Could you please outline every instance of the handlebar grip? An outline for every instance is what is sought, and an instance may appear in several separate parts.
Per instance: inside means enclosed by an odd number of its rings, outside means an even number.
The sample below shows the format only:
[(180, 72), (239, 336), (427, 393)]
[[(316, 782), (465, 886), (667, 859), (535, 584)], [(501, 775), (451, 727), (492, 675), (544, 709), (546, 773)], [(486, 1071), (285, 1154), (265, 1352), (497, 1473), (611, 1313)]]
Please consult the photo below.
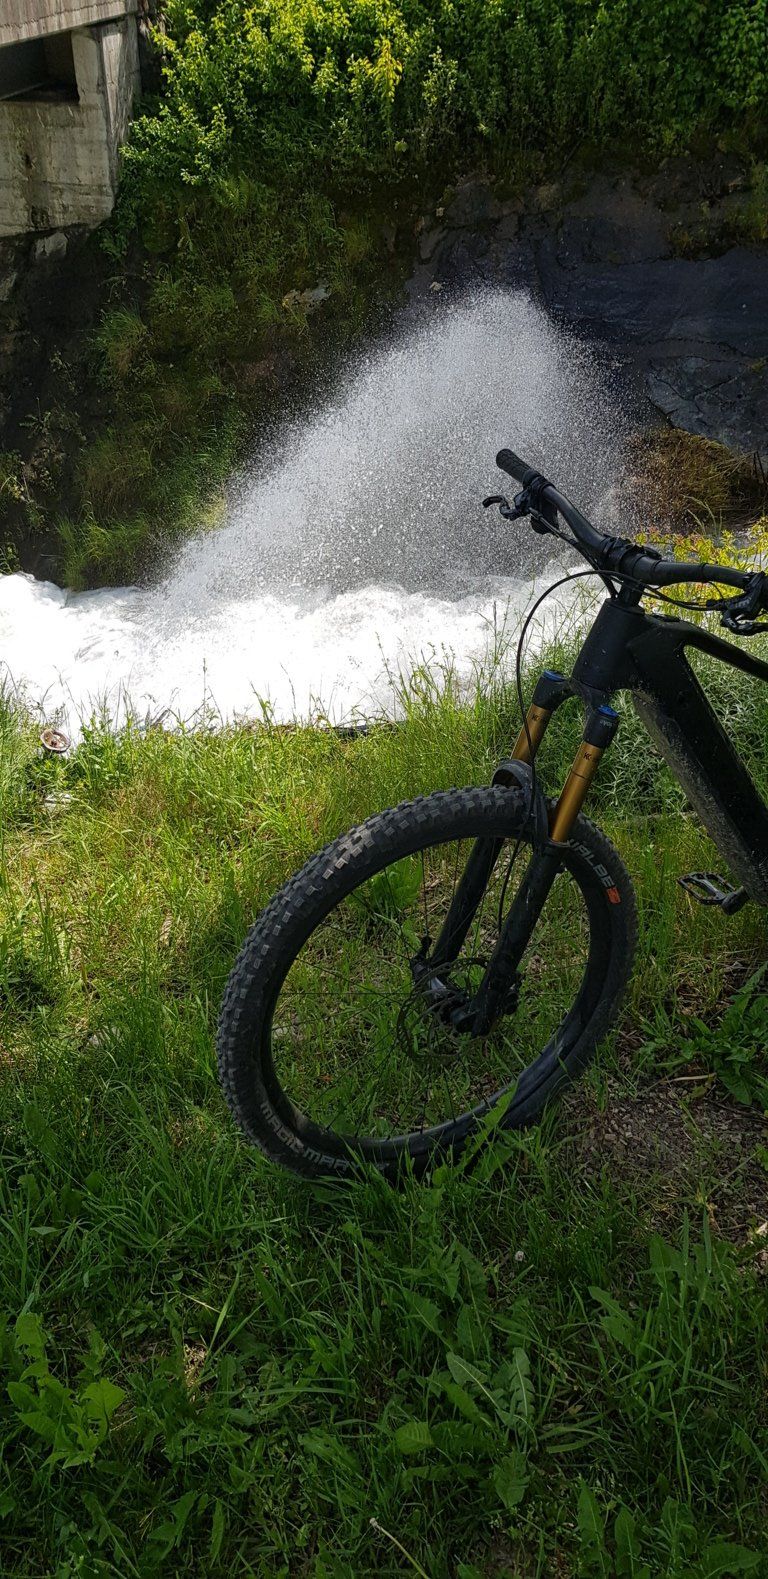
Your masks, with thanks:
[(537, 469), (529, 466), (511, 450), (506, 448), (499, 451), (496, 457), (497, 466), (518, 481), (526, 488), (535, 477), (540, 475)]

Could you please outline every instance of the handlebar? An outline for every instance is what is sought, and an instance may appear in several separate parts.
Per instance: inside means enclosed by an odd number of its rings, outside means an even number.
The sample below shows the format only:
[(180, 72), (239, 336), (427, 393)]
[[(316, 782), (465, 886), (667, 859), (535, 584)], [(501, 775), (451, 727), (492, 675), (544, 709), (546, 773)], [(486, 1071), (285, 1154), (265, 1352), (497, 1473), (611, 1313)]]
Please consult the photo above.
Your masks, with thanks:
[(605, 550), (606, 538), (595, 529), (584, 515), (535, 469), (528, 466), (511, 450), (503, 449), (497, 454), (496, 462), (499, 467), (520, 482), (525, 490), (535, 489), (544, 502), (549, 503), (563, 515), (581, 544), (593, 553), (600, 554)]
[(510, 449), (504, 448), (497, 453), (496, 460), (496, 465), (522, 484), (525, 489), (539, 474), (536, 468), (530, 467)]
[[(504, 448), (497, 453), (496, 464), (523, 485), (524, 495), (515, 500), (518, 514), (533, 514), (543, 530), (553, 527), (552, 510), (557, 511), (567, 523), (586, 558), (604, 575), (617, 575), (648, 586), (667, 586), (689, 582), (729, 585), (744, 590), (755, 587), (757, 577), (764, 581), (763, 573), (740, 571), (734, 568), (666, 559), (650, 546), (633, 543), (626, 539), (604, 535), (550, 482), (535, 468), (529, 466), (511, 450)], [(755, 607), (743, 613), (754, 613), (768, 604), (767, 598), (754, 599)]]

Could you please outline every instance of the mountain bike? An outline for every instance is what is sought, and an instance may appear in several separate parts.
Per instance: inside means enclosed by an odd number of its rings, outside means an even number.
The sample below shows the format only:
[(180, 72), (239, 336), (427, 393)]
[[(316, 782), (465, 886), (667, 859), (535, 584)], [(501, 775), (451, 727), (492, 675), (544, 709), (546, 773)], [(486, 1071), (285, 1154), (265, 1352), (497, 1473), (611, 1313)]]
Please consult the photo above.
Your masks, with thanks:
[[(536, 1121), (555, 1092), (580, 1074), (615, 1021), (633, 965), (637, 926), (633, 884), (613, 843), (582, 813), (587, 793), (620, 722), (611, 700), (626, 690), (739, 886), (702, 871), (679, 879), (691, 895), (730, 914), (749, 900), (768, 905), (768, 811), (685, 656), (692, 648), (768, 682), (768, 665), (675, 613), (651, 613), (640, 606), (644, 596), (687, 583), (739, 589), (694, 603), (675, 596), (674, 607), (716, 609), (726, 630), (744, 637), (768, 628), (756, 618), (768, 604), (765, 573), (666, 559), (652, 547), (602, 533), (536, 469), (502, 449), (496, 464), (522, 486), (511, 504), (502, 493), (485, 500), (508, 521), (528, 519), (535, 532), (557, 536), (583, 557), (589, 567), (568, 574), (600, 576), (607, 593), (569, 675), (545, 670), (525, 712), (521, 686), (522, 631), (515, 672), (523, 722), (512, 755), (500, 762), (490, 785), (432, 793), (373, 816), (314, 855), (271, 901), (251, 929), (229, 979), (218, 1025), (218, 1067), (225, 1098), (245, 1135), (271, 1159), (306, 1177), (344, 1176), (370, 1164), (393, 1181), (406, 1164), (417, 1174), (469, 1146), (478, 1150), (497, 1129), (520, 1128)], [(571, 699), (583, 704), (583, 737), (561, 793), (550, 799), (536, 776), (536, 756), (555, 711)]]

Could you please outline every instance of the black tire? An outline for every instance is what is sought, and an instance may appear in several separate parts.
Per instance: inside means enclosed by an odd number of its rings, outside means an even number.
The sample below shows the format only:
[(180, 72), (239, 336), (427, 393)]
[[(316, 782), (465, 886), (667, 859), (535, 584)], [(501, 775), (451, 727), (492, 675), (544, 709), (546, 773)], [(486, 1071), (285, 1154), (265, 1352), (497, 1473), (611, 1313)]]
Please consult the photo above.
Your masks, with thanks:
[[(524, 840), (522, 800), (518, 788), (488, 787), (436, 793), (389, 809), (346, 833), (309, 860), (274, 897), (250, 931), (229, 979), (221, 1011), (218, 1038), (218, 1073), (228, 1105), (247, 1138), (275, 1162), (303, 1176), (344, 1176), (367, 1162), (394, 1181), (407, 1155), (416, 1174), (450, 1151), (456, 1155), (503, 1094), (508, 1102), (499, 1127), (519, 1129), (536, 1121), (554, 1091), (580, 1074), (613, 1022), (632, 968), (636, 936), (636, 910), (631, 880), (615, 848), (597, 828), (581, 816), (563, 852), (563, 869), (573, 878), (583, 907), (586, 963), (574, 1000), (545, 1046), (517, 1078), (494, 1090), (471, 1108), (436, 1125), (386, 1137), (337, 1132), (305, 1115), (284, 1090), (273, 1060), (273, 1018), (286, 978), (309, 940), (346, 899), (354, 906), (361, 886), (404, 859), (418, 857), (424, 873), (424, 851), (485, 837)], [(290, 1036), (301, 1052), (301, 1028), (289, 1017)], [(437, 1082), (429, 1073), (429, 1091)]]

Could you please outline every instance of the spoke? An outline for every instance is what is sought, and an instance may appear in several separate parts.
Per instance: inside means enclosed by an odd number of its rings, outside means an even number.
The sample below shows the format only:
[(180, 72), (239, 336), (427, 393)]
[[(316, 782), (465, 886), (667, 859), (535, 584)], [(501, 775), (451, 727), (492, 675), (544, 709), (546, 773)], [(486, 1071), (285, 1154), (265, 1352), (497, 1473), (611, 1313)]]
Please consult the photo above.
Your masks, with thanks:
[(367, 1106), (370, 1092), (371, 1105), (380, 1087), (382, 1071), (385, 1065), (392, 1056), (393, 1048), (386, 1048), (382, 1058), (378, 1060), (371, 1077), (362, 1085), (358, 1098), (357, 1106), (359, 1111), (359, 1095), (365, 1096)]
[(522, 845), (522, 837), (519, 835), (512, 851), (504, 878), (501, 885), (499, 896), (497, 924), (497, 931), (501, 932), (504, 919), (504, 906), (508, 889), (513, 882), (515, 868)]
[(448, 909), (455, 895), (458, 879), (458, 873), (461, 854), (461, 849), (463, 840), (459, 840), (457, 846), (452, 887), (451, 892), (451, 896)]
[(443, 1069), (442, 1073), (447, 1095), (451, 1110), (452, 1121), (455, 1123), (457, 1118), (452, 1094), (446, 1071)]
[[(416, 992), (410, 965), (422, 926), (424, 937), (457, 892), (462, 878), (463, 839), (452, 844), (419, 849), (377, 874), (367, 895), (365, 884), (332, 912), (308, 939), (284, 985), (273, 1023), (273, 1053), (278, 1080), (307, 1116), (344, 1135), (420, 1133), (441, 1119), (457, 1124), (463, 1112), (520, 1077), (557, 1033), (579, 990), (588, 954), (589, 928), (578, 888), (565, 874), (546, 903), (525, 952), (525, 973), (517, 1010), (500, 1018), (490, 1034), (479, 1041), (456, 1034), (431, 1004), (430, 994)], [(483, 973), (482, 959), (497, 936), (494, 910), (501, 892), (509, 902), (520, 884), (511, 841), (505, 841), (507, 869), (497, 868), (485, 886), (472, 921), (471, 934), (454, 965), (445, 972), (447, 984), (471, 995)]]
[[(334, 982), (344, 981), (348, 985), (347, 979), (338, 972), (329, 981), (327, 971), (323, 968), (323, 983), (316, 988), (293, 988), (291, 999), (299, 1001), (303, 999), (311, 1003), (326, 997), (335, 997), (332, 988)], [(357, 989), (360, 996), (373, 997), (390, 1002), (402, 995), (403, 987), (409, 988), (409, 984), (405, 982), (399, 987), (394, 987), (387, 989), (373, 987), (370, 983), (362, 982)]]
[[(470, 953), (472, 955), (477, 955), (479, 949), (480, 933), (485, 904), (489, 885), (487, 883), (475, 915), (474, 930)], [(492, 879), (492, 873), (489, 879), (489, 884)]]
[[(359, 1068), (361, 1064), (368, 1062), (370, 1055), (370, 1048), (359, 1052), (343, 1070), (342, 1079), (354, 1076), (355, 1071)], [(386, 1048), (384, 1054), (377, 1067), (380, 1069), (387, 1058), (392, 1056), (393, 1048)]]
[(431, 1081), (428, 1081), (426, 1086), (424, 1099), (419, 1126), (419, 1133), (423, 1134), (428, 1103), (432, 1088)]

